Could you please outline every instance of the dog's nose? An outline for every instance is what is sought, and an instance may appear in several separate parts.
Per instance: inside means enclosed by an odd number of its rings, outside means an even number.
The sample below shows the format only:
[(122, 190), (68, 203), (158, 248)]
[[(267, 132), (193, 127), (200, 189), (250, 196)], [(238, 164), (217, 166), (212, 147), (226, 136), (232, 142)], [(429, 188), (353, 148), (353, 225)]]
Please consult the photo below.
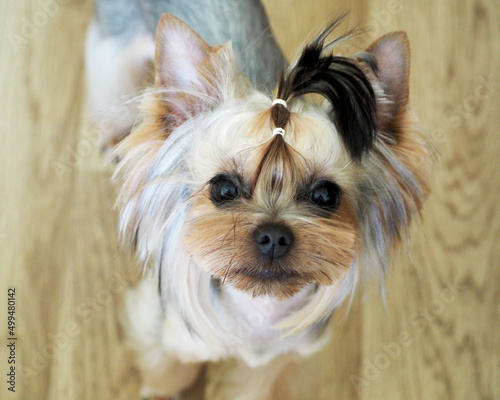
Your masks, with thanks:
[(260, 252), (264, 255), (272, 259), (281, 257), (287, 254), (294, 241), (294, 236), (291, 230), (287, 226), (280, 224), (274, 224), (270, 223), (262, 225), (255, 230), (254, 235), (254, 239)]

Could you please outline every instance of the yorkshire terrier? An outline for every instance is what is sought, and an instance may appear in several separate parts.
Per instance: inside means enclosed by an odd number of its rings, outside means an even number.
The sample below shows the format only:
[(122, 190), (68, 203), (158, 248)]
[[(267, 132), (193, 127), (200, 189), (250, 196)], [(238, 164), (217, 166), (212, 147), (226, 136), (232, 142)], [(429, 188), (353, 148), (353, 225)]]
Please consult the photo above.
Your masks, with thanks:
[[(137, 363), (143, 379), (142, 396), (177, 397), (195, 381), (203, 363), (231, 358), (237, 363), (220, 385), (217, 399), (268, 399), (274, 382), (291, 357), (313, 353), (327, 341), (329, 317), (368, 275), (379, 275), (382, 282), (393, 246), (406, 235), (411, 219), (418, 215), (429, 190), (428, 178), (432, 155), (431, 144), (409, 104), (410, 48), (405, 32), (393, 32), (379, 38), (363, 52), (347, 57), (331, 54), (335, 45), (351, 36), (347, 33), (334, 40), (328, 39), (341, 20), (337, 19), (308, 43), (288, 67), (272, 35), (266, 15), (258, 0), (223, 2), (212, 0), (189, 1), (128, 1), (96, 2), (96, 14), (88, 33), (87, 52), (90, 103), (93, 110), (126, 91), (132, 91), (148, 61), (154, 59), (154, 87), (143, 94), (139, 113), (114, 123), (103, 142), (108, 147), (123, 139), (116, 149), (119, 161), (115, 176), (119, 186), (120, 232), (148, 268), (145, 278), (127, 295), (128, 334), (137, 351)], [(158, 22), (155, 53), (150, 28)], [(135, 118), (140, 121), (126, 137)]]

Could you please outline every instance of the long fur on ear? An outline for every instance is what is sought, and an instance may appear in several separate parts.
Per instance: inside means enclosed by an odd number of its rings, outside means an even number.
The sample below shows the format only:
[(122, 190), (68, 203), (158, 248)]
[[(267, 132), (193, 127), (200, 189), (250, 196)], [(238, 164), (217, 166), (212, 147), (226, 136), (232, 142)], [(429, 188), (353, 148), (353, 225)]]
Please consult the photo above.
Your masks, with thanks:
[[(358, 162), (346, 164), (353, 168), (352, 208), (360, 228), (359, 241), (354, 262), (347, 274), (331, 286), (320, 285), (307, 305), (280, 323), (279, 329), (288, 329), (287, 334), (291, 334), (328, 318), (367, 272), (384, 273), (392, 246), (405, 232), (413, 216), (417, 215), (429, 190), (428, 182), (431, 156), (429, 141), (408, 103), (409, 54), (405, 54), (406, 47), (399, 34), (396, 40), (385, 39), (377, 42), (362, 56), (353, 59), (324, 55), (323, 51), (342, 39), (325, 44), (326, 38), (339, 23), (335, 21), (302, 52), (297, 62), (284, 72), (278, 87), (278, 97), (288, 101), (308, 93), (323, 95), (332, 106), (329, 115), (350, 154)], [(162, 26), (162, 36), (171, 29), (180, 30), (180, 38), (199, 48), (193, 53), (185, 54), (185, 61), (193, 68), (187, 70), (188, 79), (175, 76), (183, 70), (170, 71), (169, 60), (162, 57), (179, 47), (179, 43), (160, 42), (157, 58), (158, 79), (156, 89), (143, 101), (144, 121), (120, 146), (123, 156), (114, 178), (122, 185), (118, 203), (121, 209), (120, 228), (123, 238), (136, 245), (139, 257), (144, 262), (152, 261), (153, 271), (158, 278), (163, 299), (169, 306), (178, 308), (187, 319), (194, 332), (201, 332), (208, 343), (224, 342), (211, 300), (211, 275), (197, 265), (185, 248), (183, 227), (198, 189), (188, 162), (195, 143), (201, 142), (206, 126), (203, 118), (213, 111), (217, 121), (234, 115), (224, 111), (217, 115), (219, 101), (238, 99), (240, 108), (228, 108), (242, 114), (250, 102), (228, 51), (223, 49), (206, 48), (186, 25), (168, 17)], [(276, 136), (264, 149), (267, 156), (262, 159), (278, 159), (290, 149), (281, 136)], [(281, 105), (275, 105), (272, 123), (277, 126), (287, 124), (285, 111)], [(258, 110), (266, 110), (270, 102), (267, 96), (254, 92)], [(284, 174), (292, 173), (289, 163), (282, 162)], [(333, 125), (329, 123), (327, 132), (336, 135)], [(327, 122), (321, 108), (315, 111)], [(315, 135), (305, 127), (305, 134)], [(169, 115), (174, 115), (174, 120), (167, 120)]]
[(363, 154), (372, 147), (376, 134), (376, 102), (375, 94), (371, 85), (364, 73), (357, 65), (356, 61), (349, 58), (324, 54), (324, 50), (332, 48), (336, 43), (350, 36), (351, 31), (325, 44), (326, 39), (339, 24), (344, 16), (336, 19), (308, 44), (304, 48), (296, 62), (283, 72), (278, 82), (277, 97), (287, 101), (302, 95), (313, 93), (323, 96), (331, 104), (330, 116), (343, 140), (346, 147), (354, 159), (359, 160)]
[[(429, 183), (430, 169), (434, 156), (434, 149), (432, 143), (409, 104), (410, 47), (405, 32), (394, 32), (385, 35), (374, 42), (366, 51), (356, 56), (377, 94), (377, 122), (378, 137), (371, 152), (363, 159), (357, 186), (358, 192), (356, 210), (362, 231), (362, 248), (360, 265), (365, 272), (369, 269), (378, 271), (381, 278), (387, 267), (392, 247), (400, 239), (405, 236), (412, 219), (419, 215), (424, 201), (430, 190)], [(383, 279), (380, 280), (383, 288)]]

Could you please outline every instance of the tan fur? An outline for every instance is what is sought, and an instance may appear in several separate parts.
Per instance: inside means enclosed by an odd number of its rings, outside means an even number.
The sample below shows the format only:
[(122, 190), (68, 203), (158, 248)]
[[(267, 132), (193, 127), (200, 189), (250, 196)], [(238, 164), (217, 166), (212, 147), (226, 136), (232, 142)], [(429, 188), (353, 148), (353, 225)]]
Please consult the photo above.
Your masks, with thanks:
[[(250, 375), (255, 386), (237, 398), (238, 390), (231, 386), (224, 390), (229, 398), (253, 399), (266, 398), (274, 376), (263, 365), (273, 360), (278, 369), (285, 363), (284, 353), (311, 354), (325, 341), (325, 321), (366, 275), (376, 273), (383, 277), (391, 250), (414, 216), (418, 214), (429, 191), (428, 178), (432, 149), (408, 103), (409, 49), (406, 38), (401, 32), (383, 37), (368, 49), (380, 57), (380, 68), (390, 69), (377, 74), (359, 61), (377, 96), (379, 134), (372, 148), (359, 160), (353, 160), (326, 107), (309, 97), (293, 98), (286, 109), (251, 87), (236, 65), (230, 45), (210, 47), (186, 25), (172, 16), (165, 16), (160, 23), (157, 40), (155, 88), (145, 95), (142, 105), (143, 123), (119, 146), (118, 153), (122, 159), (115, 176), (122, 188), (117, 204), (121, 209), (121, 233), (136, 247), (141, 261), (152, 266), (152, 275), (160, 288), (157, 301), (166, 307), (162, 326), (152, 335), (150, 357), (165, 351), (165, 364), (158, 364), (158, 371), (175, 371), (179, 361), (193, 363), (186, 366), (190, 381), (195, 378), (198, 363), (232, 357), (239, 358), (237, 371)], [(268, 223), (285, 225), (294, 235), (294, 244), (283, 257), (271, 260), (262, 256), (255, 244), (254, 233), (258, 227)], [(309, 200), (315, 183), (330, 180), (341, 188), (340, 204), (337, 210), (320, 209)], [(213, 178), (221, 174), (237, 178), (241, 196), (228, 204), (217, 204), (211, 199), (210, 186)], [(258, 313), (262, 322), (243, 331), (240, 319)], [(160, 377), (141, 359), (143, 372), (151, 375), (149, 386), (161, 383)], [(267, 279), (258, 273), (263, 270), (279, 270), (280, 278)], [(285, 130), (284, 136), (273, 136), (273, 129), (278, 126)], [(253, 390), (259, 382), (264, 382), (265, 389)], [(235, 375), (223, 379), (232, 385)], [(162, 388), (165, 393), (171, 394), (171, 388)]]

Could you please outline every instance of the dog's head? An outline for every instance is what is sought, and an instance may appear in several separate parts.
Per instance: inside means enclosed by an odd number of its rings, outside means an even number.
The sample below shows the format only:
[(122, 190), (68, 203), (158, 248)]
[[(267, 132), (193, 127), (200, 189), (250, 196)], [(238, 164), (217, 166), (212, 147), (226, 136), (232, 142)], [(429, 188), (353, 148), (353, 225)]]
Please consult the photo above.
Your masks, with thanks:
[[(294, 295), (307, 285), (332, 286), (342, 281), (351, 270), (358, 278), (368, 268), (383, 270), (389, 250), (419, 211), (428, 192), (427, 183), (431, 154), (427, 140), (409, 106), (409, 46), (405, 33), (397, 32), (386, 35), (376, 41), (364, 52), (349, 58), (326, 54), (335, 42), (325, 43), (336, 22), (305, 47), (298, 59), (283, 72), (276, 90), (276, 101), (252, 87), (237, 65), (230, 44), (212, 48), (179, 19), (165, 14), (160, 21), (157, 36), (155, 89), (143, 101), (144, 121), (120, 146), (122, 160), (117, 173), (122, 185), (120, 198), (122, 231), (137, 246), (144, 259), (152, 256), (159, 269), (197, 268), (219, 282), (254, 295), (268, 295), (283, 299)], [(174, 285), (184, 285), (181, 278)]]

